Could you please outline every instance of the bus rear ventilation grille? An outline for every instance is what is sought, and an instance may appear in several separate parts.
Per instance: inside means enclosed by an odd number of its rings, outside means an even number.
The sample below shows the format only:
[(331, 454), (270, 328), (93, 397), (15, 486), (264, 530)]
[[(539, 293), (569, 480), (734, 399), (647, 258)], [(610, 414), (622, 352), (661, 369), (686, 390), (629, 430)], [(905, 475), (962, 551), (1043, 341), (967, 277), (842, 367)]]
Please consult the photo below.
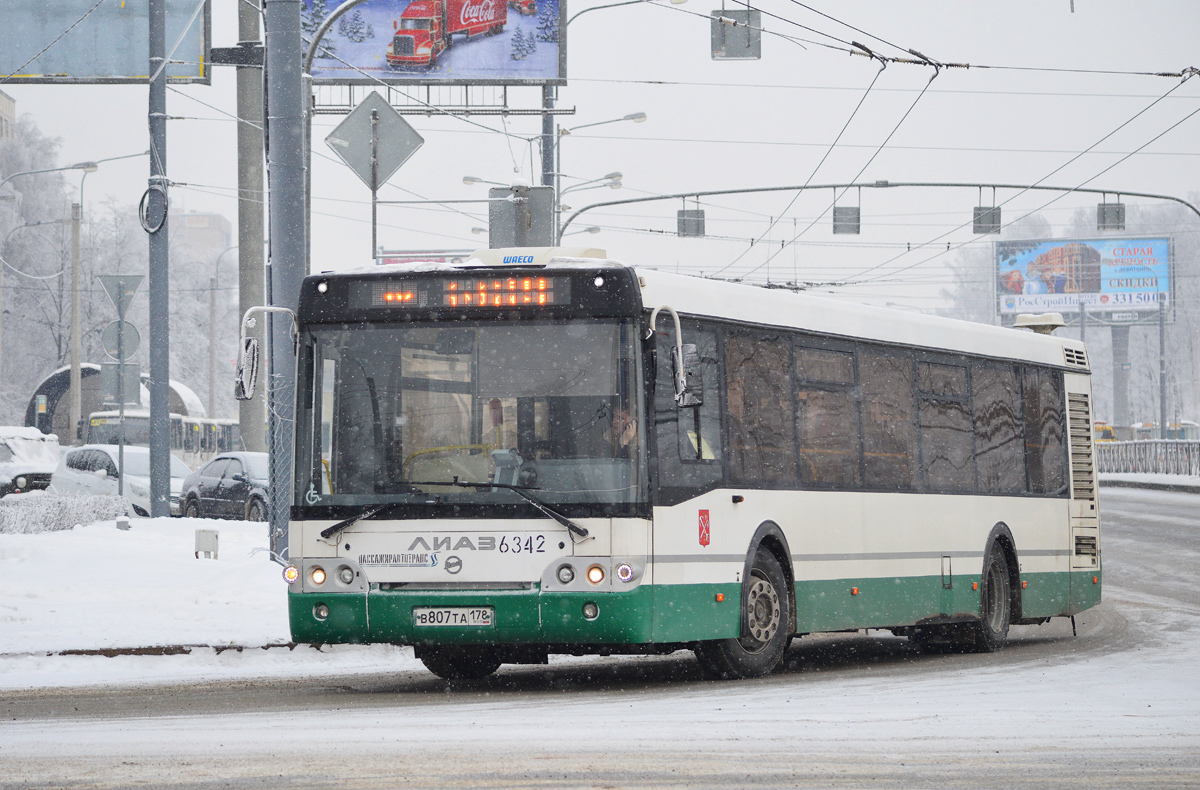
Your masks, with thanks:
[(1092, 430), (1089, 399), (1087, 395), (1082, 393), (1068, 393), (1068, 409), (1072, 495), (1076, 499), (1095, 500), (1095, 473), (1092, 452)]
[(1086, 369), (1088, 368), (1088, 363), (1085, 349), (1079, 349), (1068, 347), (1064, 347), (1065, 362), (1068, 366)]
[(1097, 538), (1095, 536), (1075, 535), (1075, 556), (1097, 556), (1098, 552)]

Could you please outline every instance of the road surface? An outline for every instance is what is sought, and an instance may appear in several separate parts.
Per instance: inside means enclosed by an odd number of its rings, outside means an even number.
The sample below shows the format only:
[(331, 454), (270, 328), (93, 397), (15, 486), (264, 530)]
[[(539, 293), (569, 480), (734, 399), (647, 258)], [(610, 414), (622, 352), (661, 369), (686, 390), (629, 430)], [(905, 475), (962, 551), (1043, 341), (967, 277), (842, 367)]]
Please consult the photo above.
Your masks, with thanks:
[(926, 656), (887, 632), (823, 635), (796, 640), (782, 672), (754, 681), (724, 682), (704, 680), (689, 652), (662, 657), (568, 659), (537, 667), (507, 667), (483, 682), (453, 685), (419, 672), (158, 687), (11, 692), (0, 695), (0, 788), (66, 787), (557, 788), (909, 787), (932, 784), (977, 787), (1196, 787), (1200, 785), (1200, 606), (1200, 495), (1102, 489), (1105, 602), (1076, 618), (1077, 637), (1065, 618), (1040, 627), (1015, 627), (1008, 648), (993, 655)]

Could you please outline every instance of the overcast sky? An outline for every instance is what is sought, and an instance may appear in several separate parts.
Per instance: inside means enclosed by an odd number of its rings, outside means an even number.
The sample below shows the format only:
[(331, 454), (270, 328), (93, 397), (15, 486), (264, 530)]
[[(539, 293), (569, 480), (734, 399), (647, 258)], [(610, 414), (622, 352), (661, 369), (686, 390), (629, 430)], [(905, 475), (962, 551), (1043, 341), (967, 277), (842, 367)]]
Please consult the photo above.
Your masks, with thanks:
[[(1200, 187), (1200, 116), (1186, 120), (1154, 142), (1149, 142), (1200, 108), (1200, 77), (1192, 79), (1150, 108), (1180, 79), (1093, 72), (1176, 72), (1199, 65), (1200, 5), (1193, 0), (1105, 1), (1055, 0), (896, 3), (890, 0), (807, 4), (859, 30), (851, 29), (790, 0), (764, 0), (757, 7), (784, 19), (892, 56), (911, 47), (938, 61), (973, 66), (942, 69), (894, 63), (880, 75), (878, 62), (771, 34), (844, 45), (781, 19), (765, 18), (761, 61), (717, 62), (710, 59), (708, 13), (720, 3), (690, 0), (681, 6), (651, 3), (589, 12), (569, 27), (569, 84), (560, 90), (559, 105), (576, 111), (559, 119), (567, 127), (646, 112), (646, 123), (614, 123), (580, 131), (563, 141), (563, 173), (590, 180), (615, 170), (624, 173), (623, 190), (580, 191), (567, 197), (575, 209), (596, 201), (699, 190), (849, 182), (899, 181), (1041, 183), (1195, 196)], [(860, 284), (831, 289), (868, 302), (899, 299), (928, 308), (948, 276), (946, 245), (991, 243), (962, 227), (981, 198), (975, 190), (875, 189), (843, 195), (838, 205), (862, 205), (862, 234), (834, 236), (828, 211), (832, 190), (706, 199), (708, 239), (674, 237), (676, 201), (588, 212), (575, 227), (599, 226), (603, 232), (572, 237), (629, 263), (727, 276)], [(217, 68), (212, 84), (168, 91), (168, 129), (168, 175), (176, 183), (171, 199), (184, 210), (221, 212), (236, 223), (235, 122), (191, 97), (231, 114), (236, 110), (233, 69)], [(527, 143), (453, 119), (408, 116), (427, 142), (393, 178), (380, 197), (461, 199), (486, 197), (486, 185), (464, 186), (464, 174), (497, 181), (536, 180), (540, 161)], [(147, 149), (145, 87), (5, 85), (21, 113), (32, 113), (44, 133), (62, 138), (62, 162), (118, 156)], [(339, 118), (321, 115), (314, 126), (312, 269), (359, 267), (370, 261), (369, 192), (345, 167), (329, 159), (324, 139)], [(470, 228), (487, 225), (485, 206), (381, 208), (380, 243), (390, 249), (474, 248), (487, 243)], [(132, 206), (145, 188), (148, 163), (137, 159), (105, 164), (87, 179), (87, 202), (95, 204), (110, 196)], [(1006, 223), (1057, 198), (1053, 193), (1000, 191)], [(229, 46), (236, 42), (236, 0), (213, 0), (214, 45)], [(1099, 202), (1096, 196), (1075, 195), (1054, 201), (1042, 212), (1058, 229), (1076, 210)], [(506, 130), (526, 138), (540, 132), (540, 118), (512, 116)], [(538, 107), (540, 91), (514, 88), (506, 96), (512, 108)], [(474, 120), (495, 130), (503, 126), (493, 115)], [(1096, 176), (1142, 145), (1144, 150)]]

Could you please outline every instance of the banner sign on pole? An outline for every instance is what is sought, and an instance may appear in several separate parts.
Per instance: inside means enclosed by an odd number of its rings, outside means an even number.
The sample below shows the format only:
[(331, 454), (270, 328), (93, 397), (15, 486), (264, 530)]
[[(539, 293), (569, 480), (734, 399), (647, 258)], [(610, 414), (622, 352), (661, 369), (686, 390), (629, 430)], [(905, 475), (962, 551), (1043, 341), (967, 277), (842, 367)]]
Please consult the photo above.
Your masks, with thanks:
[(996, 242), (996, 262), (998, 307), (1001, 314), (1053, 312), (1078, 313), (1083, 303), (1089, 314), (1137, 310), (1158, 310), (1160, 298), (1168, 301), (1173, 288), (1171, 266), (1171, 239), (1162, 237), (1062, 240), (1008, 241)]

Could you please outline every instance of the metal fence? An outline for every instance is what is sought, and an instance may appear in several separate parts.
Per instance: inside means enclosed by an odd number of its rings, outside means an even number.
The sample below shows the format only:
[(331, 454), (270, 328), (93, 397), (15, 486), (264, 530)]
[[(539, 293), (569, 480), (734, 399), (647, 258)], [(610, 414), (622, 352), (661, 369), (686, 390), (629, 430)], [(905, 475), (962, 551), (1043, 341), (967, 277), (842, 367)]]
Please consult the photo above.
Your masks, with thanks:
[(1098, 468), (1101, 473), (1149, 473), (1200, 476), (1200, 440), (1162, 440), (1108, 441), (1095, 442)]

